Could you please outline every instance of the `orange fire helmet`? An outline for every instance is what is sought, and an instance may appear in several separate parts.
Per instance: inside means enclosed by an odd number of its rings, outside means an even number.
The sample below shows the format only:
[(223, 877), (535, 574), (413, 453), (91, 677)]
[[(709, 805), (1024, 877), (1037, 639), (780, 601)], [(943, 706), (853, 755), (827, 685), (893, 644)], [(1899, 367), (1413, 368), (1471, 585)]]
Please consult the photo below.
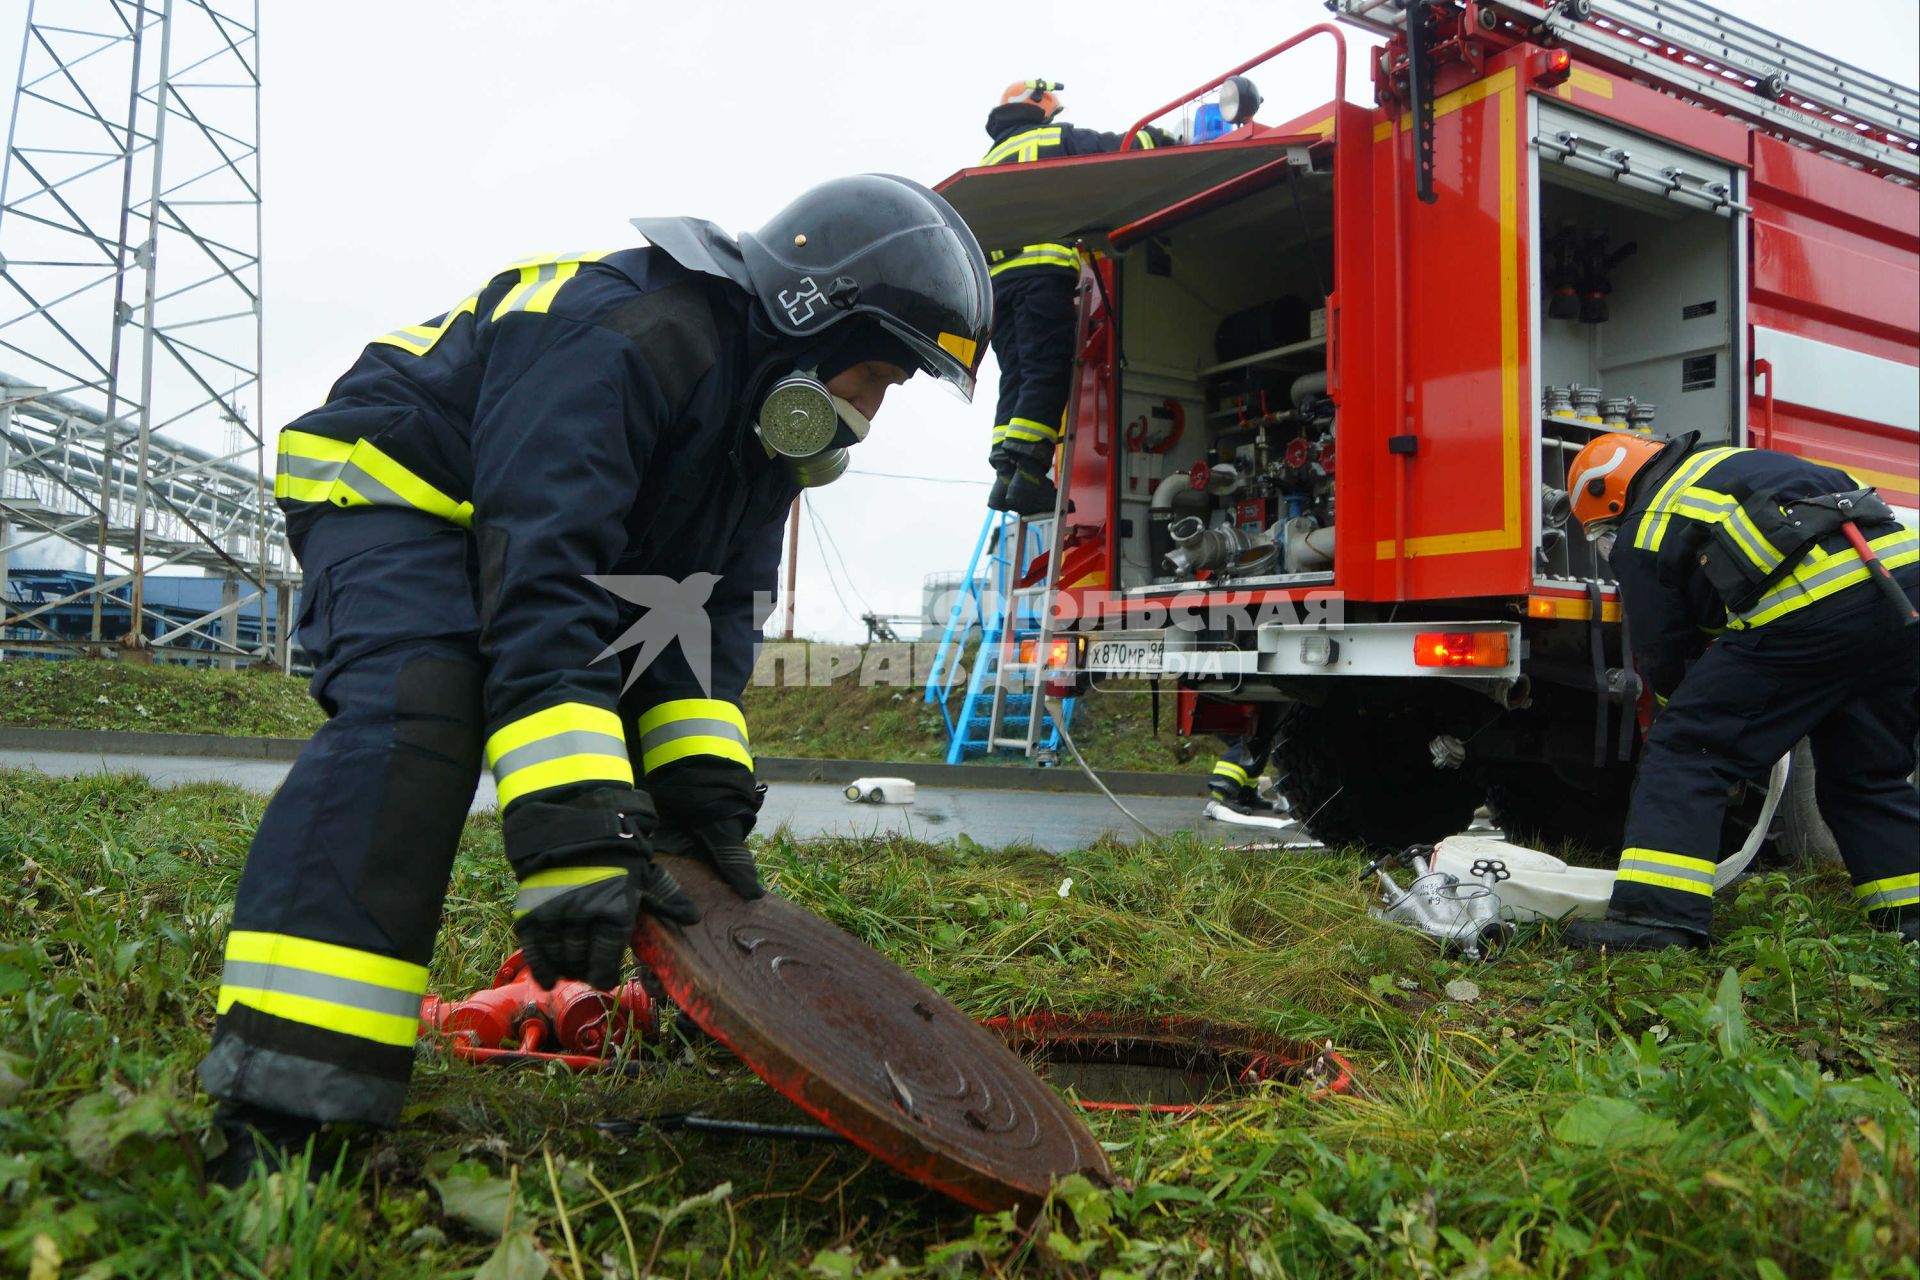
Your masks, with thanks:
[(1065, 85), (1042, 78), (1037, 78), (1012, 83), (1006, 88), (1000, 98), (1000, 106), (1018, 102), (1026, 102), (1036, 106), (1041, 110), (1046, 121), (1050, 121), (1064, 109), (1055, 92), (1065, 89)]
[(1608, 527), (1619, 519), (1626, 507), (1627, 490), (1635, 475), (1660, 452), (1666, 442), (1631, 433), (1611, 433), (1597, 437), (1580, 450), (1570, 465), (1568, 487), (1572, 497), (1572, 514), (1586, 529), (1590, 538), (1596, 534), (1595, 526)]

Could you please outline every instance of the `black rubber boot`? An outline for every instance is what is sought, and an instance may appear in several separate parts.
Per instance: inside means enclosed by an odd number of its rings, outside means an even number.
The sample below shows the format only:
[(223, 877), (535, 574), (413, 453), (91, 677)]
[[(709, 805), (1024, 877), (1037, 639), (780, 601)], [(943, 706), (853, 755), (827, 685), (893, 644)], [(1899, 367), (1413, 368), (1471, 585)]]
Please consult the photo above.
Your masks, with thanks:
[(311, 1120), (232, 1101), (222, 1101), (216, 1109), (213, 1121), (226, 1139), (226, 1149), (209, 1170), (214, 1181), (232, 1190), (247, 1183), (256, 1164), (264, 1164), (268, 1172), (284, 1171), (312, 1144), (314, 1153), (307, 1166), (307, 1181), (315, 1181), (331, 1167), (320, 1149), (321, 1124)]
[(1688, 930), (1608, 919), (1599, 921), (1577, 920), (1567, 925), (1562, 934), (1562, 942), (1565, 947), (1576, 950), (1653, 951), (1674, 947), (1704, 951), (1711, 939)]
[(1001, 511), (1009, 511), (1007, 499), (1008, 489), (1013, 476), (1012, 467), (996, 468), (995, 478), (989, 492), (986, 505), (990, 510)]
[(1876, 926), (1896, 934), (1902, 943), (1920, 942), (1920, 907), (1908, 906), (1890, 914), (1886, 913), (1875, 913), (1869, 917)]
[(1006, 490), (1003, 509), (1027, 517), (1052, 515), (1059, 498), (1056, 487), (1043, 470), (1037, 470), (1024, 463), (1016, 467)]

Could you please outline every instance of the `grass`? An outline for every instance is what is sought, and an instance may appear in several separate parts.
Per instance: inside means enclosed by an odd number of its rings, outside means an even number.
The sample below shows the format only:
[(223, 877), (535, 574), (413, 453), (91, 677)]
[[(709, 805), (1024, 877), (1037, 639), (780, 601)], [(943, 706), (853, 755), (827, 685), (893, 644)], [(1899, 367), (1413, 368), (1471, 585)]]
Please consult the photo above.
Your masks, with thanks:
[(212, 668), (138, 664), (98, 659), (48, 660), (10, 659), (0, 664), (0, 725), (15, 727), (134, 731), (306, 738), (325, 720), (322, 711), (307, 695), (305, 682), (267, 670), (220, 671)]
[[(0, 664), (0, 726), (295, 737), (308, 737), (325, 718), (306, 693), (306, 681), (265, 670), (225, 672), (203, 667), (148, 666), (84, 658), (66, 661), (10, 660)], [(939, 709), (922, 701), (923, 689), (863, 686), (851, 675), (822, 685), (748, 686), (743, 701), (757, 752), (766, 755), (906, 761), (944, 761), (948, 735)], [(1084, 699), (1075, 719), (1076, 741), (1096, 768), (1199, 773), (1212, 766), (1212, 741), (1190, 742), (1175, 733), (1173, 698), (1161, 698), (1159, 733), (1154, 732), (1152, 700), (1144, 687), (1122, 687)], [(990, 763), (1025, 765), (1014, 757), (1000, 756)]]
[[(648, 1059), (637, 1081), (487, 1070), (423, 1057), (402, 1131), (359, 1138), (348, 1167), (309, 1190), (277, 1178), (232, 1194), (203, 1187), (200, 1142), (209, 1109), (190, 1074), (206, 1043), (227, 909), (261, 799), (220, 785), (156, 791), (140, 780), (0, 774), (0, 847), (17, 870), (0, 918), (0, 1269), (32, 1276), (283, 1276), (959, 1276), (1826, 1277), (1915, 1276), (1920, 1001), (1914, 950), (1862, 927), (1834, 873), (1757, 877), (1720, 905), (1721, 945), (1708, 956), (1570, 957), (1535, 935), (1492, 965), (1457, 963), (1366, 917), (1356, 858), (1235, 854), (1194, 841), (1096, 846), (1057, 859), (1029, 850), (887, 841), (794, 843), (775, 832), (759, 843), (779, 890), (851, 930), (979, 1016), (1044, 1009), (1198, 1013), (1341, 1048), (1359, 1068), (1354, 1096), (1317, 1100), (1280, 1090), (1193, 1120), (1091, 1116), (1124, 1186), (1064, 1185), (1034, 1230), (998, 1215), (975, 1215), (841, 1148), (668, 1134), (612, 1140), (592, 1120), (684, 1108), (778, 1120), (794, 1113), (723, 1053), (685, 1046)], [(510, 944), (497, 821), (478, 818), (466, 829), (433, 972), (433, 990), (461, 995), (485, 983)]]

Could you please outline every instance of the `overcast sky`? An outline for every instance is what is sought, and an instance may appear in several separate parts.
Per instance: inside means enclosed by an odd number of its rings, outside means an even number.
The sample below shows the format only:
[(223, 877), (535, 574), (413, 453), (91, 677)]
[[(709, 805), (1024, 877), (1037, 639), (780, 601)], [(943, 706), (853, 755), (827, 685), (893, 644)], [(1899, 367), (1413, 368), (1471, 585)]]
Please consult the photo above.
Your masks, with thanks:
[[(890, 171), (931, 183), (976, 161), (987, 145), (983, 119), (1005, 83), (1039, 74), (1065, 82), (1069, 122), (1111, 130), (1327, 15), (1319, 0), (1217, 0), (1191, 8), (1113, 0), (1047, 4), (979, 0), (963, 7), (882, 0), (681, 4), (571, 0), (335, 0), (323, 4), (268, 0), (262, 31), (266, 313), (265, 421), (278, 426), (318, 402), (368, 338), (446, 309), (507, 263), (534, 253), (632, 244), (632, 215), (705, 216), (732, 230), (752, 229), (810, 183), (849, 172)], [(892, 394), (854, 469), (934, 477), (945, 483), (854, 474), (809, 498), (846, 561), (837, 599), (810, 527), (800, 543), (799, 631), (816, 636), (855, 637), (863, 608), (916, 613), (924, 574), (963, 567), (984, 512), (987, 444), (997, 373), (989, 357), (974, 405), (964, 406), (922, 378)], [(1920, 7), (1907, 0), (1866, 0), (1843, 8), (1794, 0), (1745, 0), (1730, 7), (1792, 38), (1910, 85), (1920, 78)], [(1331, 62), (1310, 46), (1254, 76), (1269, 101), (1260, 118), (1276, 121), (1331, 97)], [(0, 1), (0, 57), (10, 86), (23, 3)], [(1354, 56), (1349, 97), (1369, 98), (1364, 59)], [(90, 10), (102, 0), (40, 0), (42, 11)]]

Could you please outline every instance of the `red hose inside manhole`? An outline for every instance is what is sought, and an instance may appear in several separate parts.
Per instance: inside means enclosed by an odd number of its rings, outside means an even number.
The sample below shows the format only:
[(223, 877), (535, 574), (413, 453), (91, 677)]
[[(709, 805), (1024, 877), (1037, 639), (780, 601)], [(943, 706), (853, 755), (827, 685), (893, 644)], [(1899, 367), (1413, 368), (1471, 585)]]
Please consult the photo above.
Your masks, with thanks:
[(981, 1023), (1029, 1061), (1056, 1088), (1073, 1090), (1075, 1103), (1083, 1109), (1180, 1115), (1216, 1110), (1238, 1101), (1232, 1096), (1269, 1082), (1307, 1088), (1313, 1098), (1352, 1092), (1352, 1067), (1341, 1054), (1245, 1028), (1198, 1018), (1037, 1014), (1018, 1018), (994, 1018)]

